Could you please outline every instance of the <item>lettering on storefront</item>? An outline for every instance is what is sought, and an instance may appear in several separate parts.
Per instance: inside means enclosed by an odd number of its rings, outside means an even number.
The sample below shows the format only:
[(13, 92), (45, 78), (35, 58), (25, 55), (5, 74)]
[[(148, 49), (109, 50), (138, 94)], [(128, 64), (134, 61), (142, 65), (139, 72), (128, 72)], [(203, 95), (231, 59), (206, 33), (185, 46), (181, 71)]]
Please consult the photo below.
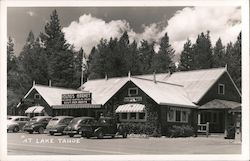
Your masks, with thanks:
[(62, 94), (62, 104), (91, 104), (92, 96), (92, 94), (90, 93), (79, 93), (77, 94)]
[(142, 97), (125, 97), (124, 100), (124, 102), (141, 102), (142, 101)]

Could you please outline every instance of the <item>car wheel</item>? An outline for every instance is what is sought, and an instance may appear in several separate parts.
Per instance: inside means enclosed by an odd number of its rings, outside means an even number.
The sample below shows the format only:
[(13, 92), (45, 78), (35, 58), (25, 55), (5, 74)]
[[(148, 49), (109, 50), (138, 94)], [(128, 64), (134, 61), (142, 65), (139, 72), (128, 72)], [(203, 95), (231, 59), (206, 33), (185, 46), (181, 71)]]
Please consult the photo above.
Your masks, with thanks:
[(44, 128), (42, 127), (41, 126), (38, 130), (39, 134), (43, 134), (44, 132)]
[(29, 131), (29, 134), (32, 134), (33, 132), (34, 131)]
[(99, 131), (97, 137), (98, 138), (103, 138), (103, 132), (101, 131)]
[(73, 137), (75, 135), (73, 134), (69, 134), (69, 137)]
[(54, 132), (49, 132), (50, 135), (54, 135)]
[(122, 138), (127, 138), (127, 133), (125, 131), (122, 136), (124, 137)]
[(18, 132), (19, 131), (19, 127), (17, 126), (15, 126), (13, 130), (13, 132)]

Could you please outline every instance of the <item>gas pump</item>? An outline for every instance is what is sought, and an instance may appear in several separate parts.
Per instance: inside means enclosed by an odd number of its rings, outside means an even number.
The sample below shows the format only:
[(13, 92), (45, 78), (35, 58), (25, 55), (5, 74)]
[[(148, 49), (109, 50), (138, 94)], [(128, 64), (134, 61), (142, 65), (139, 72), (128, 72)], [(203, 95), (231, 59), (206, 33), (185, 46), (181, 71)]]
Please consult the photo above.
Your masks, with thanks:
[(236, 113), (235, 124), (235, 141), (237, 142), (241, 142), (242, 140), (241, 125), (241, 113)]

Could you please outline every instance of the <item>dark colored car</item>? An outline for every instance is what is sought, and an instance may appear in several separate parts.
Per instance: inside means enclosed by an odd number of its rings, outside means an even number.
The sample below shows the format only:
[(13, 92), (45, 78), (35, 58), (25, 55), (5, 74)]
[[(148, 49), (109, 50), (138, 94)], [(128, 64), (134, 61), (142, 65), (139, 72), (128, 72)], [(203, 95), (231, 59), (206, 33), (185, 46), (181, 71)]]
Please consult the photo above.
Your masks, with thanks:
[(50, 135), (54, 135), (55, 133), (59, 133), (63, 134), (63, 130), (68, 126), (70, 122), (73, 118), (72, 116), (58, 116), (54, 117), (51, 119), (46, 127), (46, 131), (48, 131)]
[(29, 122), (25, 124), (24, 128), (22, 129), (25, 131), (29, 132), (30, 134), (34, 132), (37, 132), (41, 134), (42, 133), (44, 133), (44, 131), (48, 123), (51, 119), (53, 117), (47, 116), (39, 116), (31, 118)]
[(94, 118), (90, 117), (77, 117), (72, 120), (71, 121), (68, 126), (64, 129), (63, 133), (67, 134), (71, 137), (73, 137), (73, 136), (78, 134), (82, 134), (82, 127), (89, 122), (91, 122), (95, 120)]
[(123, 138), (125, 138), (127, 137), (127, 133), (123, 126), (117, 124), (116, 119), (115, 119), (111, 117), (101, 117), (98, 121), (92, 120), (82, 126), (80, 131), (82, 136), (87, 138), (92, 137), (102, 138), (105, 136), (111, 136), (112, 138), (116, 136), (117, 135), (122, 135)]

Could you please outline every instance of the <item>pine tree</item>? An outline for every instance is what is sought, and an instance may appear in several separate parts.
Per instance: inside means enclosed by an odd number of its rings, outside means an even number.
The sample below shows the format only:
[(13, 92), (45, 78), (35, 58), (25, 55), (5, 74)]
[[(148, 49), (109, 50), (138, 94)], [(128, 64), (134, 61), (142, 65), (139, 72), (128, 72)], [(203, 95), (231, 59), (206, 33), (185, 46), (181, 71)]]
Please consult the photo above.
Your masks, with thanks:
[(142, 39), (141, 44), (139, 48), (139, 64), (140, 72), (143, 74), (147, 74), (152, 73), (152, 64), (151, 64), (153, 56), (155, 55), (154, 46), (155, 43), (154, 42), (152, 43), (148, 43), (148, 41), (144, 40), (143, 41)]
[(182, 71), (186, 71), (193, 70), (194, 68), (194, 53), (192, 45), (190, 40), (188, 39), (186, 43), (184, 45), (182, 53), (181, 51), (180, 62), (179, 69)]
[(66, 41), (64, 37), (64, 33), (61, 31), (61, 27), (59, 18), (56, 10), (54, 10), (51, 15), (50, 17), (50, 21), (45, 25), (45, 34), (41, 34), (40, 36), (42, 40), (44, 43), (45, 50), (48, 55), (49, 65), (49, 75), (53, 85), (58, 86), (64, 87), (73, 88), (74, 68), (74, 56), (73, 52), (69, 48), (70, 46)]
[(220, 38), (219, 38), (216, 43), (214, 48), (213, 49), (213, 67), (224, 67), (226, 65), (225, 58), (225, 48), (222, 43)]
[(205, 69), (212, 68), (213, 65), (212, 64), (213, 59), (212, 58), (212, 49), (210, 37), (209, 32), (208, 30), (206, 35), (202, 32), (203, 33), (199, 34), (194, 45), (194, 55), (195, 65), (195, 69)]
[(7, 72), (11, 71), (12, 69), (16, 69), (16, 57), (14, 51), (14, 43), (11, 37), (8, 38), (7, 47)]
[(171, 46), (169, 42), (169, 38), (166, 32), (164, 36), (161, 40), (160, 43), (160, 48), (157, 54), (154, 54), (152, 62), (152, 70), (160, 73), (165, 72), (169, 72), (171, 68), (174, 68), (175, 66), (172, 60), (174, 56), (174, 50)]

